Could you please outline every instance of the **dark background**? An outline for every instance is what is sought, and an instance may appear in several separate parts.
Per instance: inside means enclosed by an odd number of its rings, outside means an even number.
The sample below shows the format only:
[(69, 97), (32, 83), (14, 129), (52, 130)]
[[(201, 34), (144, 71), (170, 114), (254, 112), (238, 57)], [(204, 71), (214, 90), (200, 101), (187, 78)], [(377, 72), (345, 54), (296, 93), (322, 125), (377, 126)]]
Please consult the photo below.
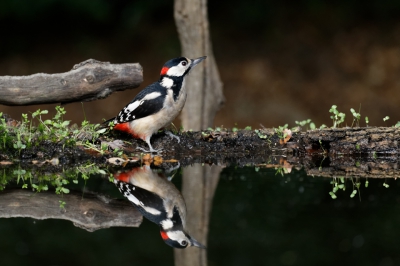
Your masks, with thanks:
[[(361, 104), (361, 126), (365, 125), (363, 116), (369, 116), (370, 125), (393, 125), (400, 119), (397, 108), (400, 91), (400, 1), (367, 1), (341, 0), (335, 1), (309, 0), (287, 1), (223, 1), (209, 1), (209, 19), (214, 51), (224, 86), (226, 105), (217, 115), (214, 125), (230, 127), (260, 126), (275, 127), (287, 123), (294, 127), (294, 121), (310, 118), (319, 126), (323, 123), (331, 125), (329, 110), (332, 104), (338, 105), (338, 110), (347, 113), (346, 124), (351, 125), (350, 107), (358, 110)], [(165, 61), (180, 55), (180, 46), (173, 17), (173, 1), (77, 0), (64, 1), (44, 0), (8, 0), (0, 2), (0, 75), (27, 75), (40, 72), (53, 73), (69, 71), (73, 65), (90, 58), (115, 63), (140, 62), (144, 68), (144, 82), (141, 88), (158, 79), (159, 72)], [(116, 114), (137, 92), (136, 90), (117, 93), (104, 100), (84, 104), (85, 114), (90, 121), (97, 123)], [(20, 119), (21, 112), (30, 112), (39, 108), (53, 110), (55, 105), (50, 106), (12, 107), (0, 106), (0, 110)], [(80, 103), (66, 105), (68, 119), (79, 122), (85, 117)], [(391, 117), (386, 124), (382, 120), (387, 114)]]

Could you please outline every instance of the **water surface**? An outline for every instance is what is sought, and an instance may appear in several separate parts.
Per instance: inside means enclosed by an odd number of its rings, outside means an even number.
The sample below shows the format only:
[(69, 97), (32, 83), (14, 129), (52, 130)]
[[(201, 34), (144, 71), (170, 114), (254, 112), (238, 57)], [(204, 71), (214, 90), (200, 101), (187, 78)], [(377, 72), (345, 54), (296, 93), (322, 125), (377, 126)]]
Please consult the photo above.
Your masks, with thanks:
[[(207, 246), (208, 265), (400, 265), (400, 258), (397, 245), (400, 238), (400, 204), (399, 183), (393, 179), (369, 179), (367, 188), (365, 181), (347, 177), (341, 181), (340, 176), (335, 180), (325, 177), (307, 176), (303, 170), (295, 170), (282, 176), (276, 169), (228, 166), (222, 171), (212, 203)], [(0, 222), (0, 235), (1, 265), (101, 265), (174, 265), (174, 250), (165, 244), (160, 236), (158, 226), (145, 219), (139, 228), (115, 227), (90, 232), (76, 227), (69, 221), (51, 219), (43, 220), (36, 220), (28, 218), (2, 218)], [(113, 197), (124, 199), (114, 184), (104, 177), (92, 176), (85, 183), (80, 177), (78, 184), (70, 183), (67, 187), (72, 191), (92, 191)], [(179, 190), (182, 186), (181, 170), (171, 179)], [(334, 200), (329, 193), (334, 189), (335, 183), (346, 189), (337, 189)], [(15, 184), (11, 182), (2, 193), (14, 187), (21, 187), (21, 183)], [(197, 219), (195, 214), (188, 209), (191, 219)], [(353, 190), (358, 192), (351, 198)], [(40, 193), (31, 195), (37, 198)], [(55, 190), (49, 185), (49, 191)]]

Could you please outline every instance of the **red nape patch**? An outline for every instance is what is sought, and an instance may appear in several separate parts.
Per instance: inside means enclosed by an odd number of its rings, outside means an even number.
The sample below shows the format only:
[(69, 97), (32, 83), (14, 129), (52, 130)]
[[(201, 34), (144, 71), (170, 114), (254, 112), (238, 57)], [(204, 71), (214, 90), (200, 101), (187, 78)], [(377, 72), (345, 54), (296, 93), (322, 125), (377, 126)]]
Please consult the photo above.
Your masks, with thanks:
[(129, 182), (130, 177), (130, 173), (128, 172), (123, 172), (125, 173), (121, 173), (114, 175), (114, 179), (115, 178), (120, 181), (127, 183)]
[(165, 240), (169, 239), (169, 238), (166, 232), (164, 231), (160, 231), (162, 239)]
[(169, 69), (168, 67), (163, 67), (161, 71), (161, 75), (166, 75)]

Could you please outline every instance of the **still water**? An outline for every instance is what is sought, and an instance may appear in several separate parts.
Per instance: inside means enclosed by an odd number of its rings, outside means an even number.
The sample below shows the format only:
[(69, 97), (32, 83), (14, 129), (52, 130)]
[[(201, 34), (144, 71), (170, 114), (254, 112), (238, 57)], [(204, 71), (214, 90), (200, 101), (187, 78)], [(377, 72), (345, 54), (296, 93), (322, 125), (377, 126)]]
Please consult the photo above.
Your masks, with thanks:
[[(193, 165), (183, 170), (179, 168), (165, 174), (173, 177), (171, 182), (179, 189), (185, 188), (184, 197), (188, 205), (187, 215), (192, 227), (188, 232), (199, 241), (201, 228), (194, 228), (193, 225), (208, 225), (208, 234), (206, 256), (208, 265), (377, 265), (381, 266), (400, 265), (400, 254), (398, 245), (400, 241), (400, 183), (393, 179), (377, 179), (361, 180), (349, 178), (331, 178), (312, 176), (307, 176), (304, 170), (295, 170), (285, 174), (281, 170), (266, 168), (228, 166), (222, 169), (219, 177), (203, 175), (204, 182), (214, 181), (215, 194), (205, 192), (206, 187), (191, 186), (192, 191), (188, 191), (185, 187), (186, 178), (196, 178), (197, 174), (190, 172), (210, 168), (210, 166)], [(0, 265), (174, 265), (174, 257), (179, 256), (172, 247), (166, 245), (160, 235), (159, 227), (147, 219), (138, 227), (112, 227), (91, 232), (74, 226), (71, 221), (54, 219), (38, 220), (28, 218), (1, 218), (0, 223)], [(72, 192), (77, 191), (83, 195), (89, 192), (127, 201), (119, 191), (116, 185), (107, 178), (94, 175), (84, 181), (80, 176), (77, 183), (71, 182), (65, 187)], [(204, 221), (207, 214), (207, 208), (201, 213), (191, 210), (191, 196), (200, 193), (211, 198), (209, 221)], [(10, 190), (21, 189), (21, 183), (10, 182), (0, 194), (0, 216), (6, 217), (11, 208), (22, 206), (25, 202), (20, 202), (15, 206), (4, 206), (3, 196)], [(59, 207), (59, 212), (68, 212), (68, 194), (57, 195), (58, 201), (67, 203), (64, 207)], [(49, 186), (48, 192), (32, 193), (31, 197), (40, 197), (41, 193), (54, 193), (54, 188)], [(336, 198), (331, 197), (334, 190)], [(182, 178), (182, 171), (187, 176)]]

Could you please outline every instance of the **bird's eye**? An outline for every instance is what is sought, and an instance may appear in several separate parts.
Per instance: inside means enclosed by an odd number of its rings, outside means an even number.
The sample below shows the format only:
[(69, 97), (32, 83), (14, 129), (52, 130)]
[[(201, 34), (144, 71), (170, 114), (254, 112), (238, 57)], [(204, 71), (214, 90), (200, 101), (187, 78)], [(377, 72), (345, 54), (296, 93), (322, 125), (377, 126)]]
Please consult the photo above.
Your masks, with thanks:
[(181, 62), (182, 66), (186, 66), (187, 64), (187, 62), (185, 61), (183, 61)]
[(184, 239), (181, 243), (182, 246), (187, 246), (188, 242), (185, 240)]

